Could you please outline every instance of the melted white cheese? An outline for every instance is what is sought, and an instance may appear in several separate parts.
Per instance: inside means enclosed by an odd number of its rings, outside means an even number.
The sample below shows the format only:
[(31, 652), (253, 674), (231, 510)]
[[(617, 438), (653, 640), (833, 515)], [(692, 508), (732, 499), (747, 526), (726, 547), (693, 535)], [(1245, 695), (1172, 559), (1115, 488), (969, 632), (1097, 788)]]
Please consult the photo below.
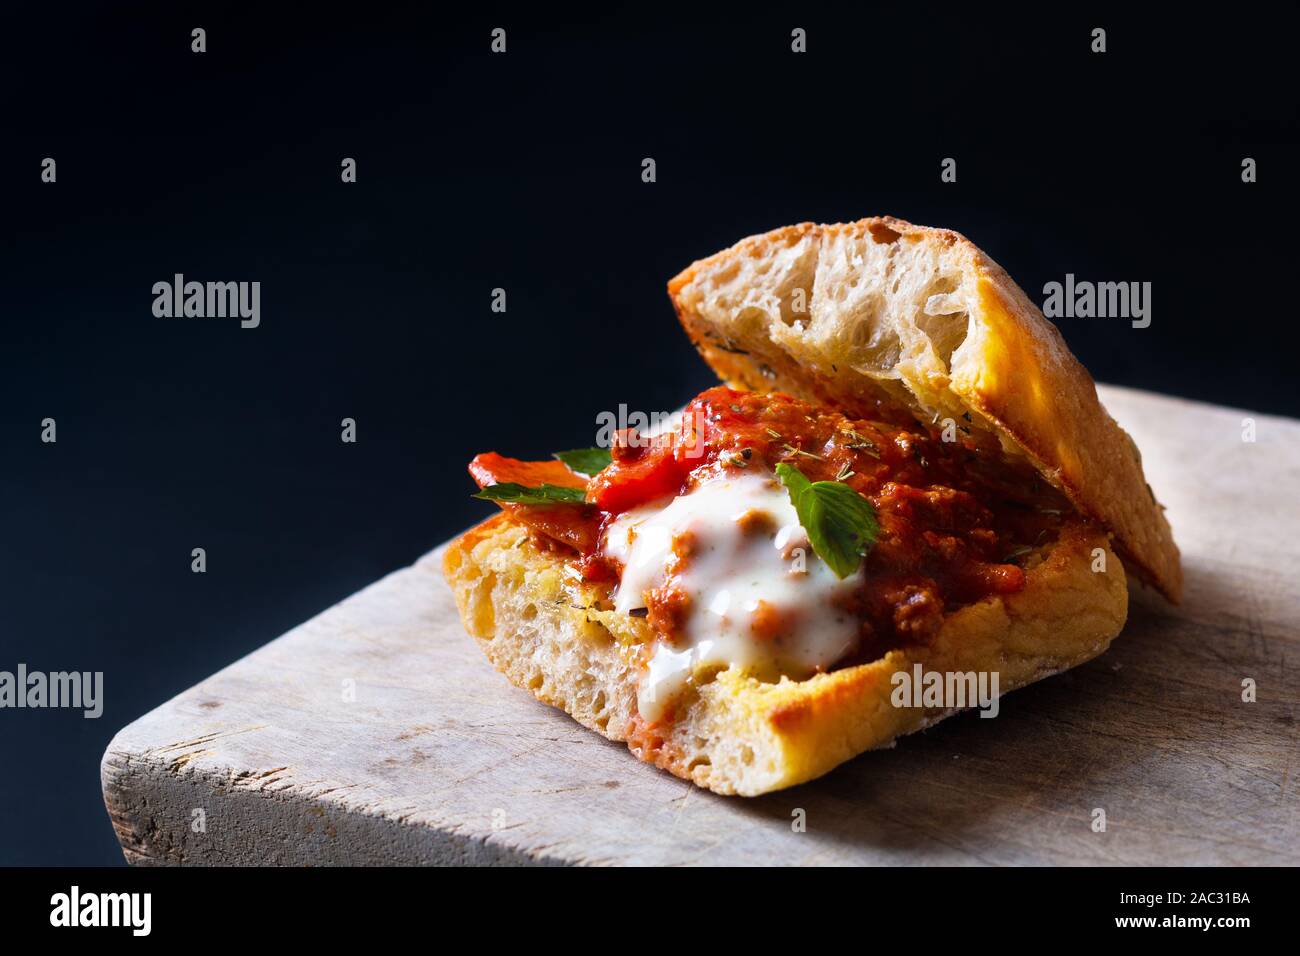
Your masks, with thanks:
[[(651, 722), (660, 719), (675, 696), (687, 686), (698, 669), (713, 672), (731, 666), (804, 674), (828, 668), (857, 645), (859, 622), (854, 614), (841, 610), (844, 599), (862, 585), (862, 570), (841, 581), (813, 552), (786, 490), (769, 474), (745, 474), (714, 479), (683, 496), (634, 509), (618, 517), (607, 527), (605, 551), (625, 565), (614, 601), (617, 610), (624, 613), (647, 606), (646, 592), (663, 584), (676, 558), (673, 552), (674, 537), (687, 535), (691, 548), (672, 584), (689, 599), (681, 633), (673, 642), (658, 640), (640, 685), (638, 705), (642, 717)], [(773, 614), (780, 625), (772, 629)]]

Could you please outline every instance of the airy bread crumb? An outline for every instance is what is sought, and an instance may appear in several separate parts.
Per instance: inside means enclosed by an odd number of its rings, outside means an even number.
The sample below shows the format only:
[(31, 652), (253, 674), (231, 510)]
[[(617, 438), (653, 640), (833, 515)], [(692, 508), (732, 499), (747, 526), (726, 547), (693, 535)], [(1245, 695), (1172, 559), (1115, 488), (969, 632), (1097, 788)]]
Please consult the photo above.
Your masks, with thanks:
[[(443, 565), (467, 629), (491, 661), (512, 683), (612, 740), (623, 741), (642, 759), (720, 794), (758, 795), (813, 779), (861, 752), (891, 744), (897, 737), (930, 726), (950, 711), (892, 706), (891, 675), (920, 663), (927, 672), (997, 672), (1002, 693), (1075, 666), (1103, 652), (1125, 623), (1128, 597), (1123, 566), (1107, 546), (1105, 534), (1081, 523), (1068, 525), (1057, 543), (1029, 561), (1025, 589), (1010, 596), (989, 598), (949, 614), (935, 640), (923, 647), (895, 651), (872, 663), (840, 669), (802, 681), (765, 681), (729, 668), (688, 691), (673, 722), (647, 728), (637, 715), (638, 661), (643, 645), (655, 636), (642, 620), (590, 607), (603, 596), (599, 589), (567, 579), (562, 558), (534, 546), (526, 529), (503, 514), (490, 519), (450, 544)], [(1092, 572), (1094, 548), (1105, 552), (1105, 572)]]

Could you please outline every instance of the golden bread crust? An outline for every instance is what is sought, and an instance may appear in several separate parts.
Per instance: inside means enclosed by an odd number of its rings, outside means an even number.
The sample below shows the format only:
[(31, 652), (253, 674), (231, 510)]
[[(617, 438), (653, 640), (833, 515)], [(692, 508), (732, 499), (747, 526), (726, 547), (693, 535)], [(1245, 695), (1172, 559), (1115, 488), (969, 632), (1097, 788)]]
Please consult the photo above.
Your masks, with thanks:
[(593, 607), (603, 593), (570, 575), (561, 556), (538, 548), (522, 526), (500, 513), (449, 544), (443, 565), (463, 620), (491, 662), (515, 684), (612, 740), (626, 741), (639, 757), (720, 794), (756, 795), (811, 780), (853, 756), (935, 723), (952, 712), (937, 708), (893, 706), (891, 676), (919, 664), (928, 672), (998, 672), (1003, 693), (1079, 664), (1103, 652), (1122, 627), (1128, 608), (1123, 566), (1108, 547), (1106, 533), (1089, 523), (1068, 524), (1059, 540), (1029, 558), (1025, 589), (1009, 596), (989, 598), (949, 614), (935, 638), (925, 646), (893, 651), (882, 659), (797, 681), (764, 683), (731, 667), (688, 692), (673, 721), (647, 728), (636, 714), (641, 647), (656, 636), (644, 621)]
[(692, 265), (669, 282), (668, 290), (680, 321), (705, 360), (726, 383), (755, 391), (780, 390), (869, 416), (877, 399), (905, 407), (926, 424), (949, 416), (1033, 463), (1081, 512), (1113, 531), (1117, 549), (1137, 576), (1175, 602), (1182, 594), (1180, 557), (1163, 510), (1145, 480), (1137, 447), (1100, 404), (1092, 378), (1069, 350), (1059, 332), (1000, 266), (960, 234), (879, 216), (839, 225), (798, 224), (749, 238)]

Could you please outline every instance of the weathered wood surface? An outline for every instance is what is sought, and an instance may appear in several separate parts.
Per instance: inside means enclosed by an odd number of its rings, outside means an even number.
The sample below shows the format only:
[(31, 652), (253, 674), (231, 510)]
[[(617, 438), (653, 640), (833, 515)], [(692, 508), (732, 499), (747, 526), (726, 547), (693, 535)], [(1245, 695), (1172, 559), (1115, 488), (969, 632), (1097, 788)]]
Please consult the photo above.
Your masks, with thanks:
[[(380, 864), (384, 863), (793, 864), (1300, 864), (1300, 814), (1297, 710), (1300, 694), (1300, 422), (1256, 415), (1257, 441), (1242, 442), (1243, 412), (1106, 387), (1102, 399), (1142, 448), (1148, 476), (1164, 501), (1184, 555), (1187, 598), (1177, 609), (1136, 588), (1127, 629), (1106, 655), (1086, 666), (1007, 696), (995, 721), (961, 714), (888, 750), (866, 754), (811, 785), (753, 800), (719, 798), (636, 761), (623, 746), (606, 741), (504, 682), (463, 632), (439, 570), (439, 551), (387, 577), (122, 729), (105, 752), (102, 774), (106, 803), (128, 860), (134, 863)], [(1243, 678), (1258, 682), (1258, 702), (1242, 702)], [(1096, 807), (1106, 811), (1106, 832), (1091, 828)], [(802, 809), (807, 832), (791, 827)]]

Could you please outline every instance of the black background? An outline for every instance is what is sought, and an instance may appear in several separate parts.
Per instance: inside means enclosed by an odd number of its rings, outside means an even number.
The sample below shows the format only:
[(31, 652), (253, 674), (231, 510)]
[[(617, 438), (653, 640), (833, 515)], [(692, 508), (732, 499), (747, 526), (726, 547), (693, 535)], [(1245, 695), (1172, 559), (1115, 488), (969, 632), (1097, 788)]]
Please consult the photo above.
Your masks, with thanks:
[[(0, 473), (0, 669), (104, 671), (106, 710), (98, 721), (71, 711), (0, 711), (0, 863), (120, 863), (99, 795), (98, 760), (112, 734), (145, 711), (467, 526), (489, 508), (471, 500), (465, 461), (487, 448), (526, 458), (592, 442), (601, 409), (671, 410), (712, 379), (675, 326), (663, 285), (681, 267), (746, 235), (800, 220), (838, 221), (883, 213), (966, 232), (1040, 300), (1043, 283), (1064, 278), (1153, 282), (1153, 325), (1136, 331), (1123, 319), (1060, 320), (1066, 339), (1097, 379), (1270, 413), (1300, 415), (1294, 368), (1296, 175), (1299, 170), (1291, 25), (1251, 5), (1145, 21), (1117, 6), (1062, 12), (902, 7), (682, 7), (640, 3), (576, 10), (307, 7), (294, 11), (141, 3), (4, 15), (2, 59)], [(237, 320), (155, 319), (151, 286), (179, 272), (198, 280), (261, 281), (261, 327), (241, 330)], [(508, 28), (508, 54), (488, 52), (492, 27)], [(1090, 53), (1092, 27), (1107, 28), (1109, 52)], [(794, 26), (808, 30), (808, 54), (789, 52)], [(941, 158), (957, 159), (958, 183), (940, 183)], [(341, 158), (357, 159), (358, 183), (340, 183)], [(191, 574), (191, 548), (207, 549), (208, 573)], [(1242, 157), (1258, 160), (1259, 182), (1241, 183)], [(358, 443), (340, 442), (341, 418), (357, 419)], [(208, 53), (190, 52), (192, 27), (207, 29)], [(40, 421), (57, 419), (58, 444), (40, 442)], [(58, 183), (39, 181), (43, 157), (57, 159)], [(492, 288), (507, 289), (508, 313), (490, 312)], [(642, 158), (656, 159), (658, 182), (641, 182)]]

